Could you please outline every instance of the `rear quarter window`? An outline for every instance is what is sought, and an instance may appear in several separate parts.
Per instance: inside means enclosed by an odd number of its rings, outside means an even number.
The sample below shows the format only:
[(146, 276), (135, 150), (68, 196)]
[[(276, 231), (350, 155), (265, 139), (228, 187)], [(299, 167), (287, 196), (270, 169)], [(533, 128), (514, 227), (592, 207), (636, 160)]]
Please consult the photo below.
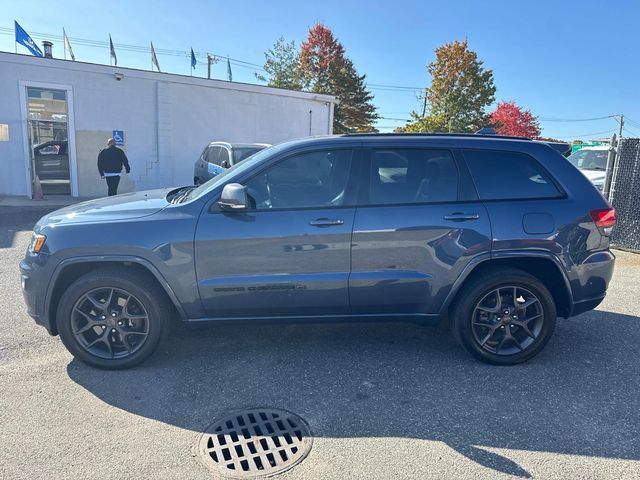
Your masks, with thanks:
[(480, 200), (489, 200), (555, 198), (562, 196), (562, 194), (553, 181), (549, 173), (531, 156), (517, 152), (482, 150), (464, 150), (463, 154), (475, 184)]

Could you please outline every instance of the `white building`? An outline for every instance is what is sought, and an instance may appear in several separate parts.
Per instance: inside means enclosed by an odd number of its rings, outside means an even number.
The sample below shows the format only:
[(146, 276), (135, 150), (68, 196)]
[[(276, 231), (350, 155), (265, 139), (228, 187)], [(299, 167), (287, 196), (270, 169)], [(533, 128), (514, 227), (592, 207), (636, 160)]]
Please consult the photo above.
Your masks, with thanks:
[(113, 135), (122, 136), (122, 146), (131, 162), (131, 173), (123, 177), (119, 192), (190, 184), (193, 180), (193, 165), (207, 143), (213, 141), (276, 143), (295, 138), (332, 133), (334, 97), (246, 84), (55, 59), (43, 58), (0, 52), (0, 195), (31, 195), (34, 176), (38, 174), (46, 194), (60, 193), (81, 196), (105, 195), (106, 187), (96, 168), (97, 153)]

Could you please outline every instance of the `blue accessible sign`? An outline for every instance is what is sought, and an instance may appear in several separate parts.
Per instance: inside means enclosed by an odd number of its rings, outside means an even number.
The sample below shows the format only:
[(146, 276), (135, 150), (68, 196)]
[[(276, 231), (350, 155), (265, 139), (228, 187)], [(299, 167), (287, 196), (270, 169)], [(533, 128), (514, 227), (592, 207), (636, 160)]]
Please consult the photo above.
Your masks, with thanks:
[(120, 130), (113, 130), (112, 134), (113, 132), (112, 138), (114, 139), (116, 146), (124, 146), (124, 131)]

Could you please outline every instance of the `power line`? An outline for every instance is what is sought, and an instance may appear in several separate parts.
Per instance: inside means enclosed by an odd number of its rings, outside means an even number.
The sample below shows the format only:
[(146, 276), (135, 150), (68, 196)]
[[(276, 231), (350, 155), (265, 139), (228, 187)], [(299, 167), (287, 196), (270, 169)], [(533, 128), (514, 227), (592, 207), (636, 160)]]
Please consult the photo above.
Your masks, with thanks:
[(541, 117), (537, 118), (541, 121), (550, 122), (579, 122), (594, 121), (607, 119), (619, 117), (619, 115), (608, 115), (608, 116), (588, 118), (569, 119), (565, 118), (549, 118)]
[(588, 133), (574, 135), (570, 135), (557, 137), (557, 138), (562, 139), (570, 139), (568, 138), (577, 139), (575, 138), (594, 136), (607, 134), (611, 134), (616, 132), (616, 129), (613, 129), (605, 131)]
[[(372, 83), (366, 85), (373, 90), (405, 92), (408, 93), (416, 93), (424, 91), (424, 87), (416, 87), (397, 85), (392, 85)], [(109, 42), (78, 37), (68, 37), (73, 44), (89, 47), (106, 49), (110, 48)], [(150, 47), (138, 45), (119, 43), (114, 43), (114, 49), (135, 53), (146, 53), (150, 54)], [(173, 56), (190, 58), (191, 52), (186, 50), (171, 49), (165, 48), (155, 48), (156, 54), (166, 56)], [(255, 63), (235, 58), (229, 57), (230, 61), (233, 65), (258, 71), (265, 72), (263, 66)], [(51, 34), (40, 32), (31, 32), (30, 35), (35, 38), (43, 40), (54, 40), (63, 42), (63, 35)], [(206, 60), (208, 54), (220, 59), (226, 59), (228, 55), (223, 55), (218, 53), (197, 51), (194, 50), (194, 55), (198, 58)], [(0, 34), (7, 35), (14, 35), (14, 28), (0, 27)]]

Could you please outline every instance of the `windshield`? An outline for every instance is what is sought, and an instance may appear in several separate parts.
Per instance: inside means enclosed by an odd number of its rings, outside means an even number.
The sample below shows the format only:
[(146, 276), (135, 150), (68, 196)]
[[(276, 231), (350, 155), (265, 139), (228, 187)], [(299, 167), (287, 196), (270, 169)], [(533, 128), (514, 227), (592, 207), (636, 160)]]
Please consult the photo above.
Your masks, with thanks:
[(235, 177), (241, 175), (272, 155), (282, 149), (286, 144), (279, 146), (266, 148), (257, 152), (245, 161), (236, 164), (220, 173), (196, 188), (190, 191), (184, 201), (190, 201), (198, 198), (221, 185), (227, 183)]
[(587, 150), (581, 149), (569, 156), (568, 159), (573, 165), (580, 169), (587, 170), (594, 170), (605, 171), (606, 169), (608, 154), (608, 150)]
[(242, 147), (240, 148), (234, 148), (233, 153), (234, 163), (238, 163), (246, 159), (259, 151), (264, 149), (266, 147)]

